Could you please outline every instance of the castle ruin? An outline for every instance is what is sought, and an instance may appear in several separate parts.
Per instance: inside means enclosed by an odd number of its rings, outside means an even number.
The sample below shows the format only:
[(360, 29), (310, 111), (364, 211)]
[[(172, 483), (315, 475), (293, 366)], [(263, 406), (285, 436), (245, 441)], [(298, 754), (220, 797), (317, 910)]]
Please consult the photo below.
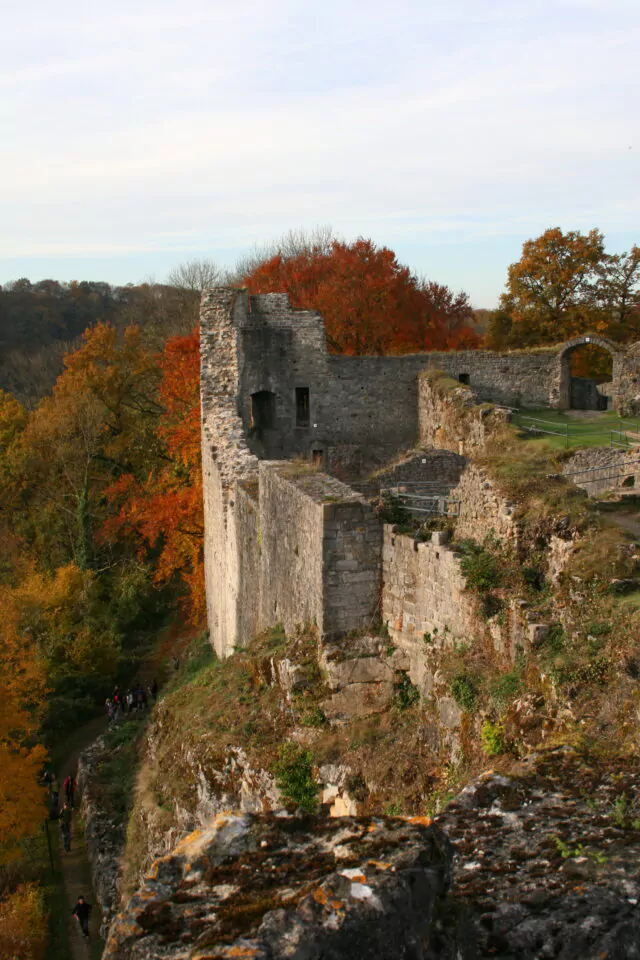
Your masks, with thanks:
[[(428, 562), (428, 605), (410, 593), (400, 602), (399, 589), (416, 559), (394, 555), (395, 542), (389, 529), (384, 529), (365, 496), (350, 484), (381, 469), (401, 453), (414, 450), (397, 469), (416, 479), (458, 483), (465, 463), (462, 450), (414, 452), (433, 444), (436, 415), (428, 391), (421, 389), (420, 373), (437, 369), (472, 389), (476, 398), (505, 406), (612, 408), (625, 415), (640, 412), (640, 343), (627, 348), (589, 334), (558, 346), (501, 353), (482, 351), (435, 352), (404, 356), (348, 356), (328, 354), (324, 323), (318, 313), (292, 309), (287, 294), (248, 295), (245, 290), (221, 287), (203, 293), (201, 320), (201, 377), (206, 589), (210, 634), (217, 653), (224, 657), (262, 630), (280, 622), (289, 630), (302, 623), (315, 624), (321, 636), (329, 638), (364, 629), (388, 610), (400, 624), (414, 620), (416, 632), (457, 620), (461, 586), (448, 568), (447, 550), (423, 545)], [(612, 382), (600, 385), (570, 377), (570, 353), (584, 343), (594, 343), (613, 355)]]

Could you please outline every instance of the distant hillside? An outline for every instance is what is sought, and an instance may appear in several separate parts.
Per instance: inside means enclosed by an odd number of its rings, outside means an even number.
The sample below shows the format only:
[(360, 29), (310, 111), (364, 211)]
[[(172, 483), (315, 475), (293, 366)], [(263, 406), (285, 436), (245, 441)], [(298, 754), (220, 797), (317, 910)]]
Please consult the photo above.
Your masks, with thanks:
[(0, 388), (11, 393), (28, 406), (32, 406), (51, 389), (62, 369), (64, 355), (76, 347), (84, 331), (100, 322), (108, 322), (121, 329), (133, 323), (141, 325), (149, 339), (158, 341), (158, 345), (168, 336), (189, 330), (197, 321), (198, 293), (160, 284), (129, 285), (117, 288), (102, 282), (74, 282), (67, 284), (47, 279), (34, 284), (27, 279), (21, 279), (0, 289)]

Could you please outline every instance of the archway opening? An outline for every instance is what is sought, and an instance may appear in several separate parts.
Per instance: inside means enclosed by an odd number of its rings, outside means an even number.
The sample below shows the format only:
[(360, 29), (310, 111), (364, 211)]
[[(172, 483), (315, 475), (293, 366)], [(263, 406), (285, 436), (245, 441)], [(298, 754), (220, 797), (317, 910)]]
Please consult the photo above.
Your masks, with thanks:
[(567, 354), (566, 361), (568, 365), (568, 388), (567, 405), (569, 409), (582, 410), (605, 411), (611, 407), (612, 401), (613, 357), (609, 350), (594, 342), (585, 342), (575, 346)]

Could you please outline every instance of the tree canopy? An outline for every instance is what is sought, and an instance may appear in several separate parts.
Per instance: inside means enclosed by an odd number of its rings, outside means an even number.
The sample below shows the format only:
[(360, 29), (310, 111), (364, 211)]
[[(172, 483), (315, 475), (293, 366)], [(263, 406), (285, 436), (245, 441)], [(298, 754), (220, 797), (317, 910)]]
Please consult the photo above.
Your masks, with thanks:
[(362, 238), (350, 243), (330, 239), (324, 234), (316, 240), (285, 243), (264, 260), (254, 260), (242, 278), (251, 293), (288, 292), (294, 307), (317, 310), (325, 320), (330, 350), (347, 354), (394, 354), (478, 346), (479, 339), (473, 330), (474, 314), (467, 295), (463, 292), (456, 294), (445, 286), (420, 279), (398, 261), (393, 251)]
[(640, 339), (640, 248), (634, 245), (630, 251), (620, 254), (607, 254), (603, 234), (595, 228), (586, 234), (575, 231), (562, 232), (558, 227), (546, 230), (540, 237), (524, 242), (521, 259), (509, 267), (506, 289), (488, 327), (486, 343), (492, 350), (559, 342), (588, 331), (599, 333), (620, 343)]

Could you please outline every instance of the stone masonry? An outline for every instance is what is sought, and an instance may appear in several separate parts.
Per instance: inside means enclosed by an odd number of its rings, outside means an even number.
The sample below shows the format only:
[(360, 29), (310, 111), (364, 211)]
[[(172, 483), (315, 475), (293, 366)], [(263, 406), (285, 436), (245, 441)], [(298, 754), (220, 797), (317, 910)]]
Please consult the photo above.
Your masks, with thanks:
[[(203, 293), (201, 320), (201, 382), (206, 594), (210, 634), (218, 654), (224, 657), (261, 630), (282, 620), (287, 628), (310, 621), (327, 637), (365, 627), (380, 612), (381, 527), (360, 493), (335, 479), (357, 480), (404, 454), (392, 470), (419, 480), (437, 472), (449, 485), (460, 478), (465, 455), (478, 448), (508, 419), (508, 411), (485, 403), (473, 406), (474, 399), (508, 405), (568, 406), (571, 396), (570, 355), (582, 343), (593, 342), (612, 353), (613, 377), (606, 390), (614, 405), (628, 413), (640, 407), (640, 344), (626, 349), (594, 336), (579, 337), (559, 347), (501, 353), (469, 351), (386, 357), (329, 355), (322, 318), (315, 312), (293, 310), (285, 294), (248, 295), (244, 290), (216, 288)], [(501, 538), (514, 536), (509, 510), (496, 505), (494, 493), (464, 475), (458, 492), (463, 500), (479, 492), (481, 504), (460, 513), (467, 535), (491, 524)], [(454, 437), (442, 397), (435, 398), (436, 370), (461, 383), (448, 394), (457, 403), (458, 392), (472, 421), (467, 437)], [(449, 448), (449, 461), (440, 463), (433, 453), (407, 455), (420, 438), (422, 446)], [(282, 462), (297, 459), (315, 468), (313, 473)], [(392, 479), (388, 472), (379, 475), (378, 486)], [(386, 570), (381, 587), (389, 593)], [(455, 576), (448, 591), (454, 596)]]

